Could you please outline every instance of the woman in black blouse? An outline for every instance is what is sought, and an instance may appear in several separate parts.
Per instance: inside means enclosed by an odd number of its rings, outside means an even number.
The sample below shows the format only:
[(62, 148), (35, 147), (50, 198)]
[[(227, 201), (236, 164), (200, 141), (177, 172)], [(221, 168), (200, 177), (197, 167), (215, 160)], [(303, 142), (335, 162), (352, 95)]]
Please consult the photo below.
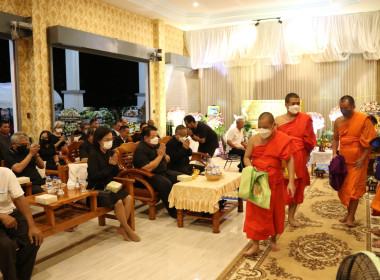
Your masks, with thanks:
[(54, 145), (57, 151), (60, 151), (63, 146), (69, 143), (66, 137), (62, 132), (63, 132), (63, 123), (59, 121), (56, 121), (54, 124), (53, 131), (52, 136), (53, 134), (53, 139)]
[(41, 132), (39, 139), (40, 148), (39, 153), (43, 161), (46, 161), (46, 169), (54, 170), (58, 170), (57, 169), (59, 165), (59, 161), (53, 141), (53, 137), (51, 133), (49, 131), (45, 130)]
[[(101, 125), (94, 133), (93, 143), (94, 149), (91, 150), (88, 159), (88, 189), (103, 190), (107, 184), (111, 182), (114, 176), (118, 175), (119, 169), (117, 163), (117, 154), (114, 154), (111, 150), (113, 138), (111, 130)], [(122, 189), (116, 193), (110, 192), (111, 200), (113, 204), (115, 214), (120, 223), (120, 227), (118, 228), (117, 232), (122, 235), (126, 241), (140, 241), (139, 235), (136, 235), (127, 223), (131, 210), (134, 206), (132, 197), (125, 191)]]

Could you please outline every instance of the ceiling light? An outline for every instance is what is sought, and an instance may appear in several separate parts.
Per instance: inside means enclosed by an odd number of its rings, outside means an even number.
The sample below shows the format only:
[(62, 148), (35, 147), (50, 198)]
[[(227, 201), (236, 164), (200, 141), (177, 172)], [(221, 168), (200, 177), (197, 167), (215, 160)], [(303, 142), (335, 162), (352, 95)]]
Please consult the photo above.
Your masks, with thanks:
[(281, 18), (279, 16), (278, 21), (279, 22), (277, 23), (282, 24)]
[(260, 23), (260, 20), (257, 20), (256, 25), (255, 23), (256, 28)]
[(194, 7), (198, 7), (199, 5), (199, 3), (198, 2), (194, 2), (193, 5)]

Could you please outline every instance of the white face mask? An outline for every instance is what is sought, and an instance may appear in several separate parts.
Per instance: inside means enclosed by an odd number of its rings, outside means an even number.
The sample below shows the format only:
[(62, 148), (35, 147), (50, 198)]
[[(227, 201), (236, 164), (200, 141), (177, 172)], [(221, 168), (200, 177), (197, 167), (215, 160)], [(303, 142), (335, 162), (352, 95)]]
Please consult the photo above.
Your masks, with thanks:
[(182, 142), (186, 141), (187, 137), (180, 137), (177, 139), (181, 142)]
[(102, 140), (103, 144), (104, 149), (109, 150), (107, 149), (111, 149), (113, 144), (113, 140), (108, 141), (104, 142)]
[(62, 133), (63, 129), (61, 128), (57, 128), (56, 131), (58, 133)]
[(154, 137), (156, 138), (150, 139), (150, 144), (155, 145), (159, 144), (158, 143), (158, 139), (159, 141), (158, 137)]
[(291, 112), (292, 114), (296, 114), (299, 113), (300, 109), (300, 106), (298, 105), (292, 105), (294, 106), (289, 106), (289, 110), (288, 108), (289, 112)]
[(260, 136), (264, 139), (269, 137), (272, 133), (272, 129), (259, 128), (258, 131), (259, 129)]

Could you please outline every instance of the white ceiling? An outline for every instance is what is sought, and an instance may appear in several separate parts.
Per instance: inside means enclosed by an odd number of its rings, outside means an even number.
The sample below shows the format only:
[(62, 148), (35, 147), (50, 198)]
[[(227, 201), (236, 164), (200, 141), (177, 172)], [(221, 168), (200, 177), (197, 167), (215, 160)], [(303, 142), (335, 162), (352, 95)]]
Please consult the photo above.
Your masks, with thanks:
[[(103, 1), (141, 15), (154, 19), (158, 18), (163, 20), (167, 23), (183, 30), (199, 29), (240, 23), (265, 18), (280, 17), (284, 19), (297, 17), (342, 14), (371, 11), (380, 10), (380, 0), (101, 0)], [(193, 2), (199, 2), (198, 8), (193, 6)]]

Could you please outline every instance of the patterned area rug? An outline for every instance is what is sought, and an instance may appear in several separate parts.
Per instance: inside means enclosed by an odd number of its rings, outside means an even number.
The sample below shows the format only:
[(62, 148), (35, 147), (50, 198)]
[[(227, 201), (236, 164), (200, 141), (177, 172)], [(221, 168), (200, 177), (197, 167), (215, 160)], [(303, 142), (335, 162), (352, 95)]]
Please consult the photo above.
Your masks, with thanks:
[(241, 254), (250, 247), (251, 241), (243, 248), (241, 252), (217, 279), (229, 280), (286, 279), (308, 280), (313, 279), (335, 279), (339, 265), (344, 257), (362, 250), (377, 251), (371, 245), (373, 236), (369, 232), (370, 227), (380, 227), (380, 217), (370, 217), (370, 204), (373, 194), (367, 194), (360, 200), (356, 216), (357, 227), (349, 228), (337, 220), (345, 215), (346, 209), (341, 205), (336, 192), (328, 185), (328, 179), (315, 179), (305, 193), (304, 203), (299, 206), (296, 213), (296, 217), (302, 225), (296, 229), (286, 223), (285, 230), (278, 240), (280, 251), (274, 253), (270, 250), (268, 241), (263, 241), (259, 244), (262, 250), (260, 255), (247, 258)]

